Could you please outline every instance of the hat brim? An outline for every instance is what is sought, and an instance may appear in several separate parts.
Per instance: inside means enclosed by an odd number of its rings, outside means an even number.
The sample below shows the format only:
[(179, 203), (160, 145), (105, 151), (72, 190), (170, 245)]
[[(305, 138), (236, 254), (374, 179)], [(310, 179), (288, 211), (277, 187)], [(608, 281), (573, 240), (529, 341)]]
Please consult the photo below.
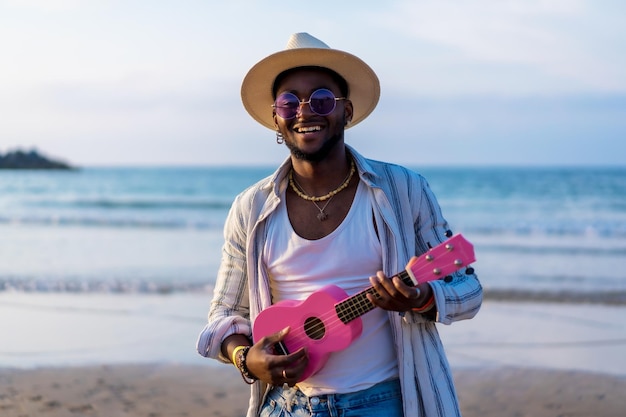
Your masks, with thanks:
[(282, 72), (293, 68), (305, 66), (316, 66), (328, 68), (343, 76), (349, 87), (349, 98), (353, 105), (353, 117), (348, 127), (352, 127), (366, 118), (374, 109), (378, 102), (380, 94), (380, 86), (378, 78), (372, 69), (359, 58), (353, 55), (339, 50), (318, 48), (299, 48), (281, 51), (270, 55), (253, 66), (244, 78), (241, 89), (241, 95), (244, 107), (251, 116), (258, 122), (271, 130), (275, 130), (272, 108), (274, 100), (272, 89), (275, 78)]

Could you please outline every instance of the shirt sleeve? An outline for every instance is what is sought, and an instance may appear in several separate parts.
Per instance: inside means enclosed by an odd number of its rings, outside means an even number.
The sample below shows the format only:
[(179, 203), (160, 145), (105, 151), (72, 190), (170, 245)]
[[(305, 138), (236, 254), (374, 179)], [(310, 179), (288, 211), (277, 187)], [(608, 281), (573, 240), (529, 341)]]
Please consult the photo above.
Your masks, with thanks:
[(211, 303), (208, 315), (208, 322), (199, 335), (197, 342), (197, 352), (203, 356), (216, 359), (225, 362), (230, 362), (229, 358), (224, 357), (221, 352), (221, 345), (224, 339), (233, 334), (242, 334), (251, 338), (251, 327), (249, 309), (249, 301), (248, 280), (246, 256), (246, 216), (242, 209), (244, 205), (239, 197), (233, 204), (226, 221), (224, 228), (224, 244), (222, 250), (222, 256)]
[[(482, 287), (473, 269), (464, 268), (443, 279), (431, 281), (430, 285), (433, 290), (437, 311), (435, 321), (445, 324), (450, 324), (456, 321), (473, 318), (479, 310), (482, 303), (483, 294)], [(427, 181), (420, 176), (419, 191), (413, 186), (414, 191), (419, 193), (419, 198), (413, 198), (414, 210), (415, 248), (417, 257), (431, 248), (445, 241), (453, 232), (444, 218), (439, 204)], [(413, 321), (421, 322), (429, 320), (428, 316), (417, 313), (411, 313)]]

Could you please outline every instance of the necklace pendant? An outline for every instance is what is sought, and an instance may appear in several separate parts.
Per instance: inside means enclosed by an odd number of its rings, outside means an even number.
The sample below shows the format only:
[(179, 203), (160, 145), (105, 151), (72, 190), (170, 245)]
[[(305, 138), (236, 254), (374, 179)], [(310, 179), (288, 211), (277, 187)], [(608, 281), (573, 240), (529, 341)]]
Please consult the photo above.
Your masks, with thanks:
[(327, 220), (328, 216), (325, 212), (321, 211), (317, 215), (317, 217), (319, 221), (323, 221)]

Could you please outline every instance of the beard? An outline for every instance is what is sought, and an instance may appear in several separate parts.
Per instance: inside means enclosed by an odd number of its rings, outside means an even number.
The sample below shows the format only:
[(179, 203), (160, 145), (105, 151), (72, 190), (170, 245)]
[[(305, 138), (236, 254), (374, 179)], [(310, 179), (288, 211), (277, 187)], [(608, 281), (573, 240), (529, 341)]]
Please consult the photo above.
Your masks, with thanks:
[(285, 143), (288, 148), (293, 156), (297, 159), (305, 161), (314, 163), (319, 162), (325, 159), (330, 153), (335, 146), (341, 141), (342, 135), (338, 133), (336, 133), (327, 140), (323, 144), (321, 148), (314, 152), (308, 153), (303, 151), (299, 148), (290, 140), (285, 140)]

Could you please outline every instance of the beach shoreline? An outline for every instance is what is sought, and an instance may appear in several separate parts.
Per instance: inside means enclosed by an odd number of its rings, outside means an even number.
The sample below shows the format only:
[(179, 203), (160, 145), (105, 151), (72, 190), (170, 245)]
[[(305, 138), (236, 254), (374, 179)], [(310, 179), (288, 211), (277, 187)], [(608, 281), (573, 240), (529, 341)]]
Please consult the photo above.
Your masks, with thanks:
[[(231, 365), (137, 364), (26, 369), (0, 369), (0, 412), (3, 417), (55, 417), (78, 416), (103, 417), (134, 416), (167, 417), (182, 416), (245, 416), (250, 389)], [(454, 370), (461, 409), (464, 417), (521, 416), (546, 417), (568, 416), (613, 417), (622, 416), (626, 406), (626, 377), (586, 372), (523, 368), (465, 369)]]

